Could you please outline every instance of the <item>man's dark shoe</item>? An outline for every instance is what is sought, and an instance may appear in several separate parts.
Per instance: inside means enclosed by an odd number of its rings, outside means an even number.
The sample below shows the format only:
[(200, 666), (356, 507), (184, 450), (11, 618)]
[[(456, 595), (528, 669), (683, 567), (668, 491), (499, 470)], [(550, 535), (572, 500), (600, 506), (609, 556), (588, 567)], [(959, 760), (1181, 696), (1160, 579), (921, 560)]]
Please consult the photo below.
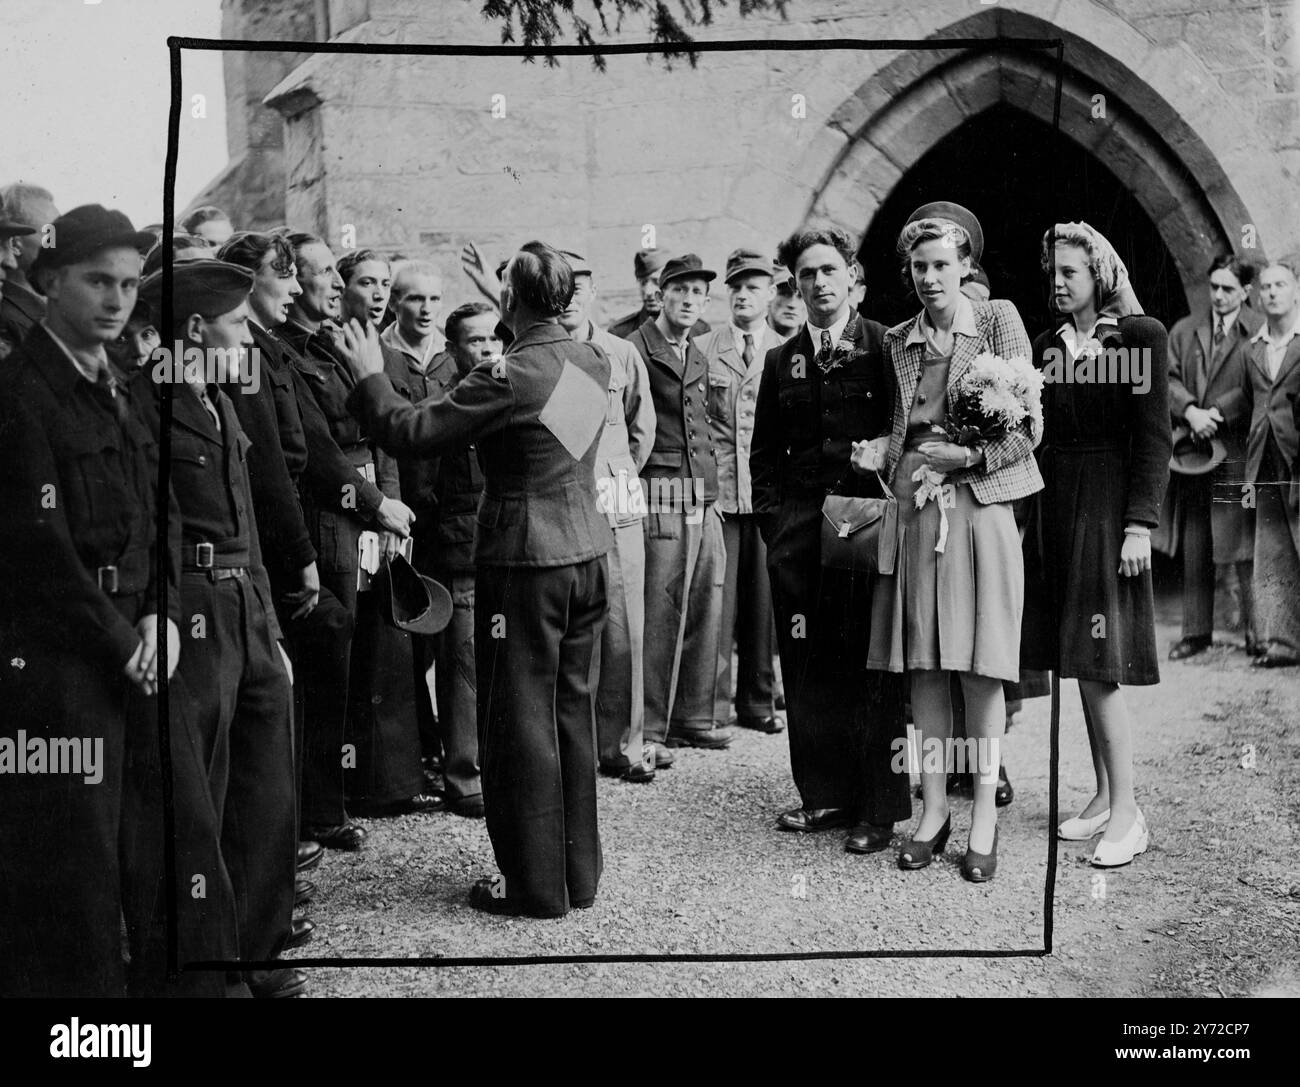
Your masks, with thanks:
[(813, 832), (849, 826), (851, 822), (851, 812), (847, 809), (811, 809), (797, 808), (781, 813), (777, 821), (778, 827), (783, 830), (806, 832)]
[(665, 743), (658, 742), (648, 742), (647, 746), (654, 748), (653, 759), (654, 765), (656, 769), (666, 769), (671, 767), (675, 760), (675, 756)]
[(316, 925), (311, 921), (305, 918), (294, 918), (291, 923), (291, 932), (285, 944), (286, 949), (302, 946), (311, 940)]
[(767, 716), (754, 716), (742, 715), (737, 717), (737, 723), (740, 727), (768, 734), (776, 734), (785, 730), (785, 723), (783, 719), (775, 715)]
[(875, 824), (868, 822), (858, 822), (851, 829), (845, 840), (844, 848), (848, 852), (859, 854), (869, 854), (884, 850), (889, 846), (893, 835), (893, 824)]
[(681, 729), (675, 732), (670, 731), (666, 741), (667, 747), (692, 747), (706, 749), (725, 749), (733, 739), (733, 733), (728, 727), (715, 727), (705, 729)]
[(478, 819), (484, 818), (485, 810), (482, 794), (476, 794), (469, 796), (463, 797), (450, 801), (446, 809), (459, 816)]
[(295, 906), (300, 906), (311, 900), (314, 896), (316, 889), (314, 882), (304, 879), (295, 879)]
[(387, 802), (352, 805), (358, 813), (371, 818), (379, 818), (418, 813), (438, 812), (446, 810), (445, 794), (437, 793), (420, 793), (409, 797)]
[(787, 709), (786, 699), (783, 691), (777, 691), (774, 696), (773, 701), (774, 708), (777, 710), (783, 711)]
[(297, 997), (305, 991), (308, 977), (304, 971), (287, 967), (269, 971), (251, 971), (246, 974), (245, 980), (254, 998), (268, 999)]
[(350, 822), (332, 827), (310, 827), (306, 829), (312, 838), (325, 848), (346, 851), (355, 851), (361, 849), (366, 836), (365, 828), (354, 822)]
[(1265, 643), (1258, 638), (1251, 634), (1246, 634), (1244, 649), (1249, 657), (1261, 657), (1266, 653), (1267, 647)]
[(1184, 636), (1174, 644), (1169, 653), (1169, 659), (1174, 661), (1186, 659), (1198, 654), (1209, 648), (1212, 642), (1212, 637), (1208, 635)]
[(297, 850), (297, 871), (302, 872), (310, 870), (318, 866), (323, 858), (325, 850), (318, 841), (310, 840), (303, 840), (298, 843)]

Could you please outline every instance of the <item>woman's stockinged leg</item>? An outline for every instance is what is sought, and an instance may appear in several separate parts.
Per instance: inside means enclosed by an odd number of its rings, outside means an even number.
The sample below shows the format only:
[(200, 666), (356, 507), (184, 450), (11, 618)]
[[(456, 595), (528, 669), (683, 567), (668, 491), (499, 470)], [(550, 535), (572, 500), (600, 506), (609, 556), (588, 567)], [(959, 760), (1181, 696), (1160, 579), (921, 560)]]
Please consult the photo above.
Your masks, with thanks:
[(927, 753), (937, 748), (946, 752), (952, 729), (952, 711), (948, 672), (924, 670), (910, 672), (911, 702), (914, 722), (921, 735), (921, 784), (923, 804), (922, 818), (913, 836), (916, 840), (928, 840), (938, 833), (948, 816), (946, 767), (928, 771), (924, 768), (935, 764), (933, 758), (927, 760)]
[(1100, 815), (1110, 807), (1109, 780), (1101, 746), (1087, 696), (1083, 694), (1083, 685), (1090, 681), (1080, 681), (1082, 707), (1087, 730), (1096, 784), (1094, 795), (1080, 813), (1080, 818), (1090, 819)]
[(996, 810), (995, 797), (1002, 739), (1005, 731), (1005, 699), (1001, 680), (963, 672), (960, 677), (966, 708), (967, 736), (975, 741), (976, 766), (971, 767), (973, 786), (973, 804), (969, 848), (980, 853), (991, 853), (996, 827)]
[[(1124, 697), (1118, 685), (1080, 680), (1080, 688), (1089, 712), (1106, 777), (1110, 817), (1104, 837), (1108, 841), (1121, 841), (1132, 827), (1137, 815), (1134, 786), (1131, 724)], [(1099, 778), (1098, 791), (1102, 791), (1103, 783)]]

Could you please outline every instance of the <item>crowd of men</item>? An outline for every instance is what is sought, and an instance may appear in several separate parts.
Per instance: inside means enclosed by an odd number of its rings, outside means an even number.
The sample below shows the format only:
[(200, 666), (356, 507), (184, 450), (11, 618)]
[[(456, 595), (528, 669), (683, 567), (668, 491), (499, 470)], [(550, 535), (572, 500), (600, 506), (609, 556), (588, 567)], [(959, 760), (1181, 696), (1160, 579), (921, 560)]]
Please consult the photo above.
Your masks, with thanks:
[[(20, 183), (0, 191), (0, 440), (3, 500), (13, 519), (3, 541), (4, 737), (25, 768), (0, 776), (1, 993), (297, 996), (307, 979), (277, 956), (312, 939), (310, 872), (328, 851), (365, 848), (364, 818), (437, 810), (486, 821), (502, 876), (476, 883), (469, 901), (482, 910), (554, 916), (592, 904), (602, 864), (595, 817), (595, 772), (642, 785), (673, 765), (675, 748), (726, 749), (738, 728), (782, 733), (772, 586), (791, 615), (808, 589), (770, 575), (750, 458), (763, 362), (806, 327), (839, 328), (863, 300), (860, 267), (813, 234), (785, 243), (788, 267), (749, 247), (732, 251), (720, 276), (694, 255), (638, 250), (633, 261), (642, 307), (604, 330), (594, 322), (597, 272), (580, 253), (531, 242), (493, 271), (472, 244), (461, 262), (482, 298), (443, 314), (444, 281), (435, 265), (356, 249), (339, 258), (323, 238), (288, 228), (244, 232), (217, 208), (198, 208), (169, 239), (95, 204), (60, 213), (46, 190)], [(1233, 263), (1214, 268), (1216, 328), (1176, 329), (1170, 345), (1185, 373), (1173, 410), (1199, 440), (1233, 431), (1269, 469), (1289, 473), (1297, 457), (1294, 409), (1300, 339), (1293, 273), (1289, 310), (1259, 333), (1240, 310), (1248, 275)], [(1182, 497), (1189, 587), (1202, 594), (1214, 562), (1245, 564), (1256, 543), (1209, 544), (1210, 491)], [(824, 783), (844, 769), (822, 765), (791, 719), (792, 757), (803, 804), (791, 830), (841, 825)], [(397, 613), (406, 563), (441, 586), (449, 603), (440, 621), (403, 622)], [(168, 971), (168, 909), (176, 915), (179, 961), (256, 963), (243, 971)], [(844, 801), (844, 822), (867, 822), (847, 848), (874, 852), (890, 833)], [(1211, 620), (1199, 595), (1176, 656), (1208, 645)], [(1295, 561), (1295, 509), (1267, 509), (1271, 542), (1281, 524)], [(171, 328), (163, 328), (164, 248), (172, 248)], [(1269, 369), (1252, 382), (1245, 356), (1262, 335)], [(713, 328), (702, 317), (718, 277), (727, 301)], [(166, 751), (160, 747), (158, 691), (166, 684)], [(168, 507), (166, 540), (155, 532), (160, 503)], [(981, 273), (969, 291), (988, 297)]]

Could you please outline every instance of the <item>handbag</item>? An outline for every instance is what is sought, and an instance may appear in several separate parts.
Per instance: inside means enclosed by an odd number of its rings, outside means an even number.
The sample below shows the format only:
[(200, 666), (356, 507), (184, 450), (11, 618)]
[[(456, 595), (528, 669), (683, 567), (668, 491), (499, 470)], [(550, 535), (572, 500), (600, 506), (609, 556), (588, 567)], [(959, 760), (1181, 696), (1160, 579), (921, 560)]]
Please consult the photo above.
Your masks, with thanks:
[(877, 471), (877, 477), (884, 496), (879, 498), (861, 498), (830, 494), (823, 500), (821, 530), (821, 566), (862, 573), (889, 575), (894, 573), (897, 550), (898, 501)]

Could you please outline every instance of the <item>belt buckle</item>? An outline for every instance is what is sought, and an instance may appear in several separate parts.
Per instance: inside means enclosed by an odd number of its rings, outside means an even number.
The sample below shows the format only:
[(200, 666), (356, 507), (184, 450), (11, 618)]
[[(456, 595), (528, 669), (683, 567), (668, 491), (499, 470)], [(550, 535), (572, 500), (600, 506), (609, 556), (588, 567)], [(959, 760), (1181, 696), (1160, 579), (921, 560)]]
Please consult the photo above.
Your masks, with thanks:
[(118, 569), (116, 565), (108, 565), (97, 568), (97, 579), (98, 587), (103, 591), (111, 594), (119, 592), (119, 584)]
[(214, 545), (208, 541), (195, 545), (195, 566), (201, 569), (211, 569), (214, 564)]

